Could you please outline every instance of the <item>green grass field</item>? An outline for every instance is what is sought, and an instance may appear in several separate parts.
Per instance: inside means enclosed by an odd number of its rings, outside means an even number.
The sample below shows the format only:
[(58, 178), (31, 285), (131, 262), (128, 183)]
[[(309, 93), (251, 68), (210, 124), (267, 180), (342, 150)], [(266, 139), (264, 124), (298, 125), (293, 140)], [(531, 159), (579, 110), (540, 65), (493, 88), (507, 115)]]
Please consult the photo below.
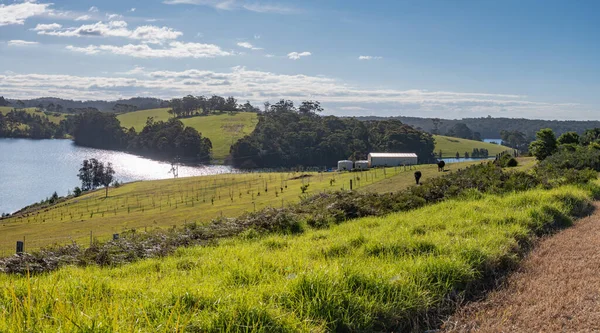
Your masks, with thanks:
[[(357, 173), (257, 173), (233, 174), (183, 178), (129, 183), (117, 188), (110, 188), (108, 198), (104, 199), (104, 189), (70, 199), (57, 205), (40, 209), (0, 220), (0, 254), (7, 255), (13, 253), (16, 240), (25, 239), (29, 250), (57, 243), (66, 243), (72, 240), (88, 245), (90, 234), (100, 239), (107, 239), (110, 235), (132, 228), (142, 229), (163, 228), (190, 222), (206, 222), (219, 216), (236, 217), (244, 212), (256, 210), (269, 206), (278, 207), (282, 205), (298, 202), (302, 193), (300, 187), (304, 184), (309, 184), (307, 194), (350, 188), (350, 178), (356, 191), (393, 192), (415, 184), (413, 172), (418, 169), (423, 173), (422, 182), (440, 175), (435, 165), (422, 165), (414, 169), (394, 168), (378, 169)], [(447, 169), (451, 170), (474, 163), (458, 163), (449, 165)], [(299, 178), (302, 174), (309, 177)]]
[(484, 148), (488, 150), (491, 157), (496, 155), (505, 151), (512, 151), (513, 149), (505, 146), (477, 141), (457, 138), (438, 135), (434, 135), (435, 143), (435, 154), (439, 154), (440, 150), (442, 151), (442, 156), (445, 158), (451, 158), (455, 157), (457, 152), (458, 152), (462, 158), (467, 151), (470, 155), (474, 148)]
[[(66, 267), (58, 271), (29, 278), (0, 273), (0, 332), (76, 331), (81, 332), (274, 332), (403, 331), (425, 317), (436, 319), (437, 309), (455, 305), (447, 298), (472, 288), (484, 279), (486, 273), (501, 271), (518, 263), (518, 252), (531, 236), (533, 230), (551, 225), (571, 225), (571, 215), (582, 212), (590, 192), (574, 187), (564, 187), (552, 190), (538, 190), (502, 196), (476, 195), (425, 207), (414, 211), (354, 220), (323, 230), (309, 229), (299, 235), (271, 235), (261, 237), (248, 232), (237, 238), (223, 240), (213, 246), (181, 248), (171, 257), (146, 260), (116, 268)], [(429, 328), (422, 326), (415, 329), (423, 331)]]
[[(29, 113), (39, 115), (45, 117), (46, 117), (52, 122), (58, 124), (62, 120), (66, 118), (66, 116), (67, 115), (59, 113), (57, 117), (54, 112), (49, 114), (51, 115), (47, 115), (43, 112), (35, 112), (36, 108), (25, 108), (24, 110)], [(13, 110), (13, 107), (0, 107), (0, 113), (5, 114)]]
[[(233, 115), (224, 114), (205, 116), (199, 116), (181, 119), (186, 126), (190, 126), (198, 130), (204, 136), (209, 138), (213, 145), (213, 160), (222, 161), (229, 153), (231, 145), (244, 136), (251, 133), (258, 122), (257, 114), (251, 113), (240, 112)], [(168, 108), (157, 109), (145, 110), (122, 114), (118, 116), (122, 126), (127, 128), (134, 127), (138, 132), (144, 127), (148, 117), (153, 117), (157, 121), (167, 121), (171, 116), (168, 112)]]

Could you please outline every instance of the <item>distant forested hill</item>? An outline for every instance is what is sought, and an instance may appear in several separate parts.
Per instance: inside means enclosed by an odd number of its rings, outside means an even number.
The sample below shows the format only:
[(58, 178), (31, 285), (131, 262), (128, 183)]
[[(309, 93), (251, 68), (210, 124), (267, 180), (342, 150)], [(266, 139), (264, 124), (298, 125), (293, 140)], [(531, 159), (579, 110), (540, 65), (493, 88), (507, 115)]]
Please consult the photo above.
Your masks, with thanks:
[[(536, 132), (543, 128), (550, 128), (558, 135), (570, 131), (574, 131), (581, 134), (587, 129), (600, 127), (600, 121), (568, 121), (546, 120), (484, 117), (486, 118), (441, 119), (439, 118), (438, 133), (443, 135), (449, 131), (452, 127), (458, 123), (464, 123), (474, 132), (479, 132), (482, 138), (500, 138), (500, 131), (504, 130), (511, 131), (519, 131), (524, 133), (529, 137), (534, 137)], [(434, 132), (434, 118), (429, 118), (407, 117), (400, 116), (401, 117), (358, 117), (356, 118), (364, 121), (369, 120), (375, 120), (392, 119), (399, 120), (403, 123), (423, 130), (432, 133)]]
[[(59, 112), (68, 112), (69, 109), (87, 109), (94, 108), (102, 112), (133, 111), (138, 110), (158, 108), (165, 105), (165, 101), (160, 99), (154, 98), (138, 97), (120, 100), (110, 101), (99, 100), (93, 101), (80, 101), (70, 100), (52, 97), (44, 97), (26, 100), (20, 100), (25, 104), (21, 107), (41, 107), (46, 110), (50, 104), (53, 108), (60, 104), (60, 110), (55, 110)], [(7, 99), (11, 106), (17, 106), (19, 100), (15, 99)], [(115, 108), (118, 104), (122, 106), (130, 106), (130, 108), (122, 111), (119, 109), (115, 110)]]

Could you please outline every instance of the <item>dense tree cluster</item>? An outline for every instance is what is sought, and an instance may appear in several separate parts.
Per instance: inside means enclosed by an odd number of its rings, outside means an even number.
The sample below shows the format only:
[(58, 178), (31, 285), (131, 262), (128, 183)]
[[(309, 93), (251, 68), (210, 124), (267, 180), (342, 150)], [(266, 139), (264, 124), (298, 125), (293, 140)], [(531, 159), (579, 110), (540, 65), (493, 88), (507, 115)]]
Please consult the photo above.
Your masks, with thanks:
[(0, 107), (3, 106), (9, 106), (11, 103), (2, 96), (0, 96)]
[(137, 106), (123, 103), (118, 103), (111, 109), (117, 113), (120, 113), (133, 112), (138, 110)]
[(5, 114), (0, 113), (0, 137), (17, 138), (47, 139), (50, 138), (62, 138), (68, 131), (68, 122), (63, 120), (60, 124), (56, 124), (50, 121), (46, 116), (35, 114), (22, 110), (14, 109)]
[(167, 122), (161, 121), (155, 121), (151, 118), (148, 119), (144, 128), (139, 134), (132, 127), (128, 130), (122, 128), (119, 121), (114, 114), (95, 112), (87, 112), (73, 117), (73, 137), (76, 144), (89, 147), (126, 151), (149, 157), (168, 160), (177, 159), (184, 162), (210, 162), (212, 144), (209, 139), (204, 137), (194, 128), (184, 126), (182, 122), (176, 119), (171, 119)]
[(247, 168), (264, 168), (310, 166), (331, 166), (341, 159), (365, 159), (367, 154), (372, 151), (385, 152), (415, 152), (422, 162), (432, 160), (434, 145), (431, 135), (418, 131), (396, 120), (362, 122), (352, 118), (340, 118), (333, 116), (319, 117), (318, 113), (323, 110), (318, 102), (305, 101), (297, 109), (291, 101), (282, 100), (276, 104), (268, 105), (268, 110), (260, 115), (258, 124), (253, 133), (241, 139), (231, 147), (231, 161), (236, 167)]
[(471, 157), (474, 158), (485, 158), (489, 157), (489, 152), (487, 149), (483, 148), (474, 148), (471, 154)]
[(516, 149), (520, 151), (527, 151), (529, 142), (532, 141), (528, 139), (524, 133), (516, 130), (500, 130), (500, 137), (502, 140), (503, 144), (509, 147)]
[[(593, 155), (595, 160), (600, 154), (590, 153), (590, 151), (600, 151), (600, 128), (587, 129), (581, 136), (575, 132), (568, 132), (564, 133), (557, 139), (555, 134), (551, 129), (547, 128), (537, 132), (535, 141), (530, 144), (529, 150), (531, 154), (541, 161), (545, 160), (553, 155), (553, 164), (559, 164), (555, 155), (559, 155), (563, 158), (571, 153), (576, 152), (578, 157), (589, 158)], [(599, 159), (591, 168), (600, 170), (596, 165), (600, 165)], [(571, 163), (568, 161), (561, 163)]]
[(457, 123), (444, 135), (448, 136), (466, 139), (472, 140), (481, 141), (481, 136), (479, 132), (473, 132), (466, 124), (462, 123)]
[(231, 112), (236, 111), (257, 112), (259, 110), (251, 105), (249, 101), (242, 105), (238, 105), (237, 99), (230, 97), (225, 98), (220, 96), (214, 95), (210, 97), (188, 95), (184, 97), (172, 99), (169, 103), (170, 109), (168, 112), (179, 118), (184, 117), (189, 117), (197, 115), (208, 115), (217, 112)]
[(161, 159), (173, 160), (178, 158), (182, 161), (210, 162), (210, 153), (212, 149), (212, 143), (208, 138), (204, 137), (195, 129), (191, 127), (185, 127), (183, 123), (176, 119), (171, 119), (165, 122), (161, 121), (156, 122), (149, 117), (144, 128), (137, 136), (131, 130), (129, 136), (131, 137), (128, 144), (128, 150), (143, 155)]
[(81, 190), (86, 191), (95, 189), (101, 186), (103, 186), (106, 190), (105, 198), (108, 196), (108, 188), (113, 180), (115, 172), (110, 162), (105, 165), (104, 163), (94, 158), (82, 161), (82, 166), (79, 171), (78, 176), (82, 183)]
[(91, 101), (77, 101), (65, 99), (50, 97), (37, 98), (28, 100), (20, 100), (20, 105), (17, 105), (17, 100), (4, 99), (8, 104), (3, 104), (2, 99), (4, 98), (0, 96), (0, 106), (4, 106), (33, 107), (51, 112), (78, 113), (85, 111), (98, 110), (104, 112), (121, 112), (114, 109), (117, 104), (128, 105), (130, 109), (126, 112), (130, 112), (134, 106), (138, 110), (159, 108), (168, 106), (167, 102), (163, 100), (155, 98), (138, 97), (114, 101), (105, 101), (101, 100)]

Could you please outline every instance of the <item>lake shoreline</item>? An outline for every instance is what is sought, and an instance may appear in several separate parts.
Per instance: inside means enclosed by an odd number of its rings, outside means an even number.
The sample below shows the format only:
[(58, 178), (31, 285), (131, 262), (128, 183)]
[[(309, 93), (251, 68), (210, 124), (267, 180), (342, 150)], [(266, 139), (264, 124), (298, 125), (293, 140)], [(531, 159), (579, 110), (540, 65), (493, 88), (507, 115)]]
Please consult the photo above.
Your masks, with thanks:
[[(116, 172), (115, 179), (126, 184), (133, 181), (165, 179), (173, 178), (172, 167), (170, 163), (120, 151), (89, 148), (75, 145), (72, 140), (64, 139), (26, 139), (0, 138), (0, 167), (3, 171), (0, 175), (0, 182), (4, 185), (0, 190), (0, 213), (11, 213), (50, 197), (55, 191), (60, 196), (66, 196), (76, 186), (81, 186), (77, 176), (81, 163), (85, 159), (95, 158), (106, 163), (111, 162)], [(178, 177), (183, 177), (230, 173), (239, 171), (231, 166), (221, 165), (189, 164), (178, 164)]]

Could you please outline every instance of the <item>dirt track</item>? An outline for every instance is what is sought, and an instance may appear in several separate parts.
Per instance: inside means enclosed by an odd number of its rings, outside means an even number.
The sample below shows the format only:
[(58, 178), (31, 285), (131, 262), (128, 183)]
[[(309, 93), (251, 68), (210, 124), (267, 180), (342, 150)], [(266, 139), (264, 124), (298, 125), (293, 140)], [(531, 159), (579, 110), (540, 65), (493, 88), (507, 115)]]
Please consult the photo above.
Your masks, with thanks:
[(484, 300), (470, 304), (463, 308), (446, 323), (444, 332), (600, 332), (600, 204), (596, 203), (594, 215), (580, 220), (572, 227), (541, 241), (527, 258), (523, 261), (520, 269), (509, 277), (506, 286), (488, 295)]

